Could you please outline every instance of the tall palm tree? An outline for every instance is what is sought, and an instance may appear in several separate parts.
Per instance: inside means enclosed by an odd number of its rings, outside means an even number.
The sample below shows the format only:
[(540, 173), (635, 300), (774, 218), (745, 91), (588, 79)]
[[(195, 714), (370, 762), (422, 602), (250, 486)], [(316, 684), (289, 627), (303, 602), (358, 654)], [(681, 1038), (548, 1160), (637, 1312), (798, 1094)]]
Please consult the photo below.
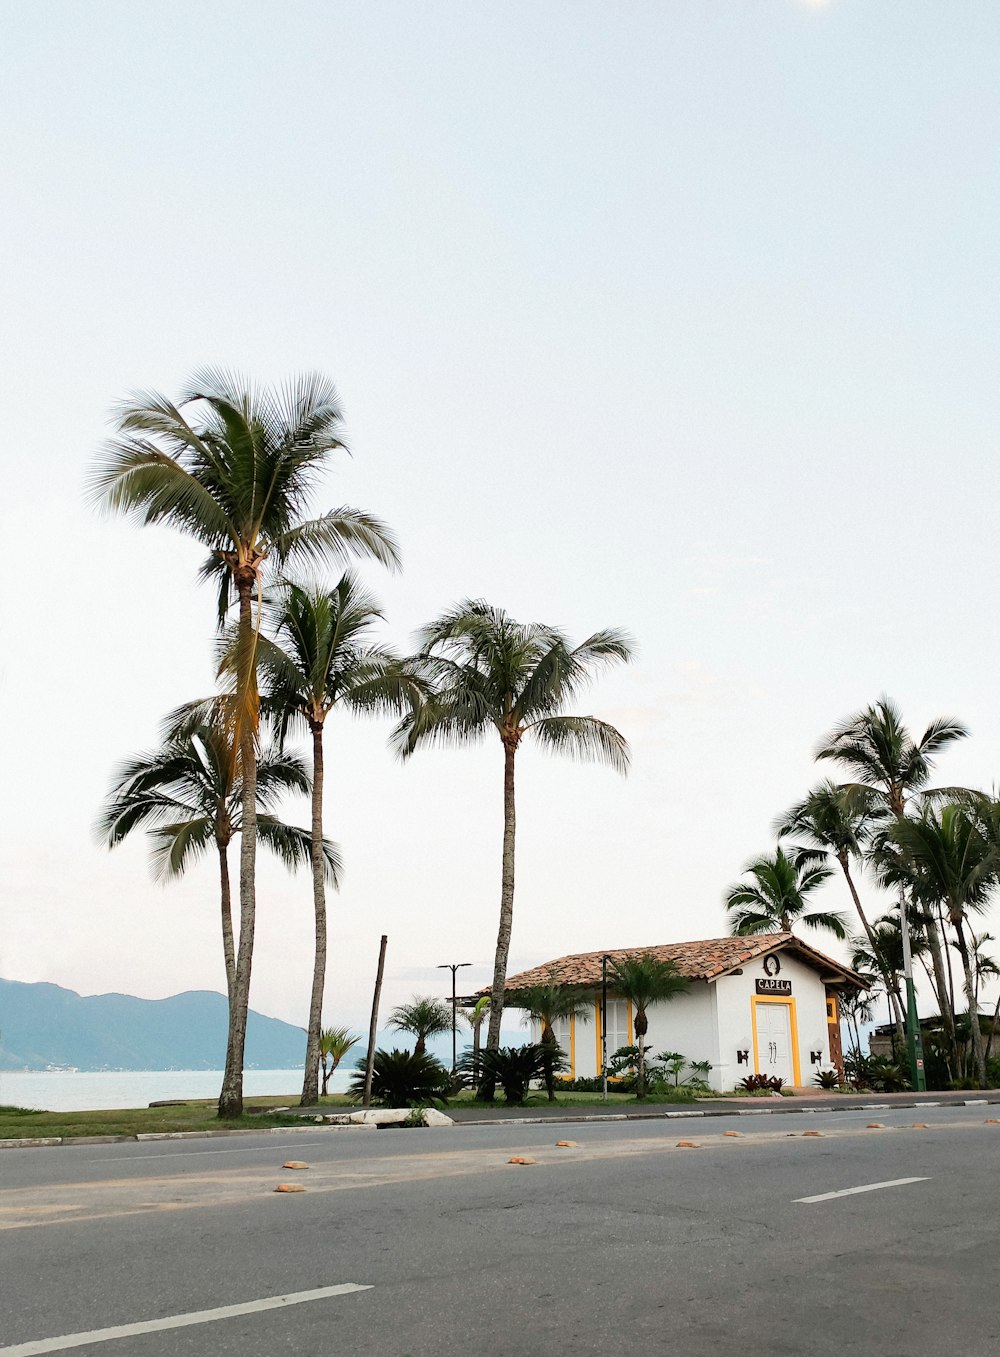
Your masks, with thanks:
[[(409, 757), (420, 744), (470, 744), (496, 733), (504, 755), (503, 814), (500, 915), (493, 976), (487, 1050), (498, 1050), (512, 925), (515, 873), (515, 771), (517, 750), (526, 735), (550, 751), (605, 764), (624, 774), (629, 762), (627, 741), (615, 727), (594, 717), (564, 714), (567, 706), (602, 667), (631, 659), (631, 642), (624, 632), (612, 629), (600, 630), (574, 648), (562, 631), (547, 625), (518, 623), (503, 610), (480, 600), (466, 600), (422, 630), (419, 655), (425, 675), (436, 684), (436, 692), (404, 717), (393, 736), (400, 757)], [(485, 1078), (479, 1093), (488, 1100), (493, 1097), (493, 1084)]]
[(314, 1106), (318, 1093), (319, 1045), (327, 960), (327, 920), (322, 856), (325, 777), (324, 736), (328, 715), (337, 708), (398, 714), (409, 695), (419, 697), (413, 678), (390, 651), (372, 643), (372, 631), (383, 616), (373, 598), (348, 571), (332, 590), (287, 583), (270, 611), (273, 639), (263, 635), (258, 643), (263, 687), (262, 707), (283, 739), (293, 724), (307, 728), (312, 743), (312, 871), (315, 930), (314, 959), (301, 1106)]
[[(844, 720), (822, 740), (816, 752), (816, 759), (832, 761), (842, 767), (858, 786), (867, 788), (893, 820), (906, 814), (911, 798), (942, 795), (927, 789), (936, 756), (950, 744), (969, 735), (966, 727), (954, 718), (936, 718), (916, 740), (905, 727), (900, 710), (888, 696), (882, 695), (874, 704)], [(911, 962), (906, 885), (901, 878), (897, 884), (903, 947), (903, 966), (907, 992), (908, 1026), (912, 1034), (911, 1051), (911, 1074), (915, 1088), (925, 1086), (918, 1054), (919, 1031)], [(937, 927), (933, 921), (928, 925), (936, 971), (941, 968), (941, 950)], [(943, 1015), (947, 1003), (946, 982), (943, 973), (937, 976)]]
[(264, 389), (223, 370), (208, 369), (196, 374), (178, 402), (158, 393), (142, 393), (121, 404), (116, 413), (116, 433), (89, 477), (94, 502), (144, 524), (170, 524), (208, 549), (200, 577), (217, 582), (220, 624), (234, 594), (239, 608), (234, 749), (242, 762), (243, 818), (240, 864), (240, 931), (219, 1115), (228, 1118), (242, 1115), (243, 1064), (255, 921), (257, 666), (253, 595), (262, 593), (266, 574), (360, 553), (392, 566), (398, 559), (395, 543), (382, 522), (355, 509), (336, 508), (309, 520), (303, 515), (332, 454), (344, 448), (342, 412), (335, 387), (317, 373), (294, 378), (279, 390)]
[(963, 805), (944, 805), (938, 812), (927, 806), (918, 818), (899, 817), (888, 834), (912, 869), (924, 899), (941, 900), (955, 935), (955, 943), (962, 961), (974, 1059), (980, 1086), (987, 1087), (985, 1055), (977, 1005), (977, 987), (967, 932), (969, 911), (980, 912), (987, 904), (993, 888), (997, 862), (994, 850), (983, 838)]
[(360, 1040), (359, 1036), (352, 1034), (348, 1027), (329, 1027), (321, 1029), (319, 1044), (319, 1056), (322, 1067), (322, 1086), (320, 1096), (327, 1096), (330, 1079), (345, 1056)]
[(688, 990), (691, 981), (679, 972), (672, 961), (659, 959), (653, 953), (636, 953), (613, 959), (608, 968), (609, 985), (635, 1008), (634, 1031), (637, 1050), (637, 1099), (645, 1098), (645, 1037), (648, 1031), (648, 1010), (653, 1004), (665, 1002)]
[[(225, 725), (197, 719), (191, 723), (168, 723), (163, 746), (125, 761), (116, 772), (110, 795), (97, 823), (97, 832), (112, 849), (138, 828), (151, 834), (154, 873), (159, 880), (178, 877), (214, 844), (218, 860), (223, 944), (228, 996), (232, 1000), (236, 967), (231, 905), (229, 846), (242, 827), (242, 787), (232, 755), (231, 734)], [(309, 777), (301, 761), (288, 753), (265, 749), (258, 756), (256, 787), (256, 834), (263, 843), (293, 869), (311, 860), (311, 838), (307, 831), (283, 822), (272, 811), (286, 793), (309, 791)], [(340, 870), (339, 856), (334, 846), (325, 840), (322, 847), (324, 873), (335, 884)]]
[[(851, 862), (863, 863), (865, 853), (871, 843), (873, 831), (884, 823), (884, 812), (867, 788), (836, 785), (827, 779), (775, 821), (775, 830), (779, 839), (794, 837), (796, 845), (835, 858), (843, 874), (877, 966), (881, 957), (872, 927), (865, 913), (851, 870)], [(882, 972), (879, 967), (879, 975), (885, 987), (900, 1049), (905, 1045), (905, 1015), (899, 984), (894, 972)]]
[(541, 1025), (540, 1045), (546, 1050), (545, 1079), (548, 1101), (555, 1101), (554, 1070), (554, 1056), (558, 1055), (560, 1049), (554, 1033), (554, 1024), (563, 1019), (588, 1021), (593, 1009), (594, 997), (592, 993), (560, 984), (550, 978), (549, 983), (530, 985), (507, 993), (507, 1006), (521, 1009)]
[(389, 1016), (388, 1025), (396, 1030), (414, 1034), (417, 1039), (414, 1050), (415, 1055), (425, 1054), (427, 1037), (450, 1031), (452, 1026), (452, 1015), (450, 1005), (431, 997), (415, 996), (409, 1003), (397, 1006)]
[(848, 935), (843, 916), (837, 912), (809, 910), (809, 895), (834, 874), (813, 851), (801, 851), (790, 859), (779, 845), (772, 855), (762, 855), (748, 863), (744, 871), (751, 880), (737, 882), (726, 890), (724, 903), (731, 916), (732, 936), (788, 932), (798, 923), (829, 931), (843, 941)]

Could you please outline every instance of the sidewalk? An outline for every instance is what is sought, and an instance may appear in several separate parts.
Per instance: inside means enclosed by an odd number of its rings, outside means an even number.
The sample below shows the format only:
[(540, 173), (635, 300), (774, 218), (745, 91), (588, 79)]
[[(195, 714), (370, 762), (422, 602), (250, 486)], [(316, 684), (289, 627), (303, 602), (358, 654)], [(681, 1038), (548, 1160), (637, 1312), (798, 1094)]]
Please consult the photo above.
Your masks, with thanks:
[(794, 1096), (770, 1098), (704, 1098), (694, 1105), (660, 1104), (610, 1104), (607, 1112), (595, 1107), (573, 1109), (572, 1105), (550, 1105), (546, 1103), (533, 1103), (526, 1107), (508, 1106), (501, 1102), (493, 1108), (448, 1106), (445, 1112), (459, 1125), (534, 1124), (548, 1122), (591, 1122), (772, 1115), (858, 1110), (884, 1110), (897, 1107), (959, 1106), (1000, 1104), (1000, 1090), (926, 1092), (925, 1093), (865, 1094), (811, 1093)]

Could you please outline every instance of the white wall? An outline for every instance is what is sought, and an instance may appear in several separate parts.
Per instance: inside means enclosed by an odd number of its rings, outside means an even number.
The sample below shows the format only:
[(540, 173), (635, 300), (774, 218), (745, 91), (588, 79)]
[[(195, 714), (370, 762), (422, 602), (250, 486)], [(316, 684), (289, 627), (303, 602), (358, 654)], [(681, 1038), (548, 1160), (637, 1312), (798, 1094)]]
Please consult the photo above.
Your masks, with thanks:
[[(725, 1091), (732, 1090), (748, 1072), (753, 1072), (753, 1024), (751, 1000), (755, 993), (755, 980), (766, 978), (762, 959), (743, 965), (743, 974), (722, 977), (714, 984), (718, 1030), (717, 1070), (713, 1071), (713, 1086)], [(781, 951), (778, 955), (781, 967), (778, 979), (791, 981), (798, 1032), (798, 1047), (801, 1084), (809, 1087), (818, 1068), (831, 1068), (828, 1034), (825, 989), (817, 972), (802, 963), (789, 953)], [(737, 1063), (737, 1049), (750, 1050), (750, 1064), (741, 1065)], [(810, 1064), (810, 1050), (821, 1050), (822, 1059), (819, 1065)]]

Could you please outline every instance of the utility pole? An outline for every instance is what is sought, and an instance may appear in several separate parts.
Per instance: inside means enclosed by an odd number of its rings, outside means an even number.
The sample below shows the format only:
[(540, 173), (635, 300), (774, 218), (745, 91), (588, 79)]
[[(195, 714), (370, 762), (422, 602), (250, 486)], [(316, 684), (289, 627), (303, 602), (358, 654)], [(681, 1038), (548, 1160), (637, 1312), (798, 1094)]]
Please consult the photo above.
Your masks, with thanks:
[(379, 1003), (384, 971), (384, 964), (387, 946), (387, 935), (382, 935), (374, 994), (367, 1055), (363, 1101), (362, 1106), (366, 1108), (370, 1106)]
[(602, 1085), (603, 1095), (603, 1101), (608, 1102), (607, 1049), (607, 966), (609, 959), (609, 955), (603, 955), (602, 960), (601, 1014)]

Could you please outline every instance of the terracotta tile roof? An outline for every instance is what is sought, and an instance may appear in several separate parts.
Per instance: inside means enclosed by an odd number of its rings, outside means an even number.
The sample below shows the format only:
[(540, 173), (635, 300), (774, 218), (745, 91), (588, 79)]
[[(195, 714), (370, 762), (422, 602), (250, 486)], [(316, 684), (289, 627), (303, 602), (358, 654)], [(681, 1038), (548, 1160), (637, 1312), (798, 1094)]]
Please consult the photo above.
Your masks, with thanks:
[[(749, 937), (732, 937), (567, 955), (507, 978), (506, 987), (508, 991), (536, 984), (556, 983), (593, 987), (601, 983), (601, 959), (606, 955), (613, 961), (634, 954), (651, 954), (660, 959), (673, 961), (679, 971), (690, 978), (710, 981), (742, 965), (775, 951), (791, 951), (804, 963), (832, 978), (864, 989), (863, 984), (853, 971), (809, 946), (792, 933), (783, 932)], [(489, 993), (488, 987), (480, 993)]]

